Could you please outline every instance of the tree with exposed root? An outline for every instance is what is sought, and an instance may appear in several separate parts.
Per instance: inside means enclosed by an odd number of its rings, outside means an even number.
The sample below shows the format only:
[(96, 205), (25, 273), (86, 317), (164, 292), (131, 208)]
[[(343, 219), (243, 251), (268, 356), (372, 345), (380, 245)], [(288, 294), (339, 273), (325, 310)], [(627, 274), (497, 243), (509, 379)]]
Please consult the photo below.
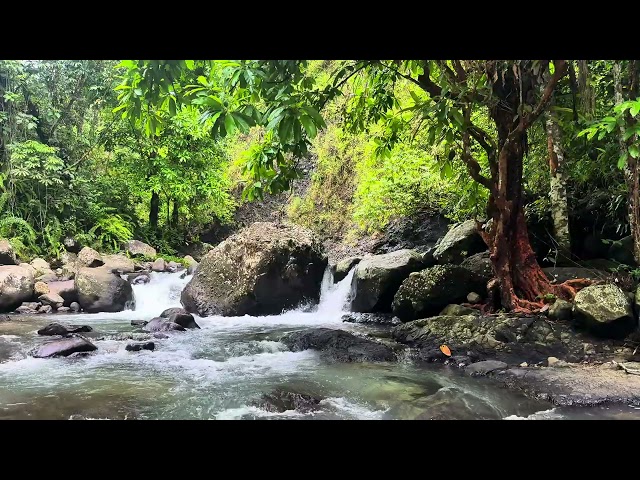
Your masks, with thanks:
[[(488, 190), (487, 221), (479, 230), (489, 249), (495, 275), (490, 285), (494, 301), (490, 307), (518, 311), (530, 311), (542, 307), (541, 298), (548, 293), (570, 300), (584, 280), (552, 285), (539, 265), (529, 240), (524, 212), (523, 187), (523, 166), (528, 147), (528, 130), (547, 110), (558, 82), (567, 74), (568, 60), (395, 60), (343, 61), (328, 85), (317, 87), (305, 72), (305, 61), (248, 61), (226, 62), (184, 61), (129, 61), (120, 89), (123, 114), (146, 124), (151, 135), (161, 128), (163, 115), (176, 109), (176, 104), (188, 102), (199, 106), (214, 135), (223, 136), (236, 130), (246, 131), (255, 124), (264, 127), (263, 143), (251, 151), (244, 169), (252, 178), (245, 191), (249, 199), (289, 188), (291, 180), (298, 176), (294, 160), (307, 153), (310, 141), (324, 125), (320, 112), (327, 103), (350, 86), (346, 126), (352, 131), (365, 131), (372, 122), (377, 122), (382, 132), (375, 137), (376, 154), (386, 156), (401, 138), (401, 132), (427, 130), (428, 141), (445, 164), (457, 160), (464, 163), (472, 179)], [(411, 93), (411, 102), (401, 102), (397, 96), (400, 85)]]

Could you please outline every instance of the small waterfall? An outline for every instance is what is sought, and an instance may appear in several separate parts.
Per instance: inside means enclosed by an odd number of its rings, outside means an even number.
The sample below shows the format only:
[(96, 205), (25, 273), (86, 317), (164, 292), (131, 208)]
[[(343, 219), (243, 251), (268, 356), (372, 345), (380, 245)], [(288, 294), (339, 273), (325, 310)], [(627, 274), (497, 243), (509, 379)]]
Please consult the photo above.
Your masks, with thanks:
[(349, 311), (347, 304), (351, 288), (351, 284), (355, 268), (352, 268), (344, 279), (339, 282), (334, 284), (333, 280), (333, 276), (328, 266), (325, 271), (321, 285), (321, 293), (317, 313), (331, 315)]
[(136, 315), (143, 314), (149, 318), (149, 319), (159, 315), (163, 310), (173, 307), (180, 307), (180, 296), (182, 291), (191, 278), (191, 276), (187, 276), (181, 280), (180, 274), (151, 272), (150, 277), (150, 282), (146, 284), (132, 285), (135, 301), (135, 309)]

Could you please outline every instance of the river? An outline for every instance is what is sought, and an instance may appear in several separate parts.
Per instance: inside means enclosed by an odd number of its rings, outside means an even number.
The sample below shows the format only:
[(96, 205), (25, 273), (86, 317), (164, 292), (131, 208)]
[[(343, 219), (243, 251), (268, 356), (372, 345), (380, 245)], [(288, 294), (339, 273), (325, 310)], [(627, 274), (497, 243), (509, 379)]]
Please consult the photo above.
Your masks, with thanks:
[[(277, 339), (285, 332), (316, 326), (324, 326), (379, 335), (380, 329), (341, 322), (352, 274), (336, 285), (325, 274), (319, 306), (291, 310), (276, 316), (254, 317), (195, 317), (202, 329), (173, 333), (166, 339), (154, 339), (156, 351), (126, 352), (124, 340), (95, 340), (102, 336), (135, 331), (129, 322), (134, 319), (150, 320), (169, 307), (180, 306), (180, 292), (191, 277), (180, 279), (178, 274), (152, 273), (150, 284), (133, 286), (136, 310), (112, 313), (12, 317), (12, 321), (0, 323), (0, 419), (414, 419), (418, 418), (475, 419), (639, 418), (639, 411), (627, 406), (572, 409), (553, 408), (549, 403), (528, 398), (499, 386), (490, 379), (471, 378), (452, 368), (438, 365), (419, 366), (407, 359), (392, 363), (329, 363), (313, 351), (289, 352)], [(29, 355), (30, 350), (51, 339), (37, 335), (36, 330), (52, 321), (89, 325), (96, 331), (89, 334), (99, 350), (86, 358), (35, 359)], [(308, 394), (321, 399), (316, 411), (302, 413), (297, 411), (271, 412), (259, 407), (260, 397), (277, 389)]]

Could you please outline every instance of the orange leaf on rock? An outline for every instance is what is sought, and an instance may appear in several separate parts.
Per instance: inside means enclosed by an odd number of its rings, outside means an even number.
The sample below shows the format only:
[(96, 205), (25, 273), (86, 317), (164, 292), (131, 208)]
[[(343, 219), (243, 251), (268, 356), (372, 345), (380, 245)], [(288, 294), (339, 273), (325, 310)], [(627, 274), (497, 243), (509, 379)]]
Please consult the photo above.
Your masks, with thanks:
[(447, 356), (451, 356), (451, 352), (448, 346), (446, 345), (442, 345), (439, 347), (442, 353)]

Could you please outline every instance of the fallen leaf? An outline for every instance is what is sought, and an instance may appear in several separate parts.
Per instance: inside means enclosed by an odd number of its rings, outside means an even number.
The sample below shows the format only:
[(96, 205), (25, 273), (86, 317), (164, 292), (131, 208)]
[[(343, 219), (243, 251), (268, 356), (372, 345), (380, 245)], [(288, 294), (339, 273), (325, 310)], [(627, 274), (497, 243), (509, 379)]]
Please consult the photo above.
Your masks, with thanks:
[(439, 347), (442, 353), (447, 356), (451, 356), (451, 352), (448, 346), (446, 345), (442, 345)]

